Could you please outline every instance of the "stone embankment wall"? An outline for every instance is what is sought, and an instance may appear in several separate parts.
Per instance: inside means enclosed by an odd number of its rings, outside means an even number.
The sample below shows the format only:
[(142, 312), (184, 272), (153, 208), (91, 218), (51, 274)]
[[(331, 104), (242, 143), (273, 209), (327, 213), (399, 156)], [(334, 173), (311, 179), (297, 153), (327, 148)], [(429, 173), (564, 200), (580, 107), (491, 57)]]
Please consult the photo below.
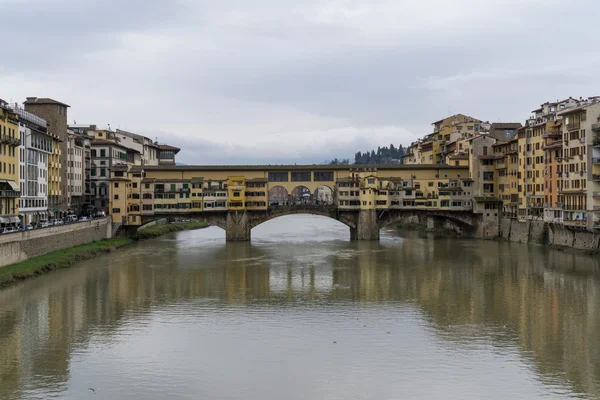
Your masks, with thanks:
[(102, 218), (89, 221), (16, 233), (0, 235), (0, 267), (27, 260), (30, 258), (46, 254), (50, 252), (64, 249), (87, 243), (112, 237), (112, 232), (110, 218)]
[(542, 221), (525, 221), (521, 222), (515, 219), (502, 218), (500, 226), (500, 236), (507, 240), (522, 243), (533, 243), (543, 245), (551, 245), (568, 247), (583, 250), (600, 250), (600, 234), (584, 231), (577, 231), (568, 229), (561, 225), (553, 224), (549, 224)]

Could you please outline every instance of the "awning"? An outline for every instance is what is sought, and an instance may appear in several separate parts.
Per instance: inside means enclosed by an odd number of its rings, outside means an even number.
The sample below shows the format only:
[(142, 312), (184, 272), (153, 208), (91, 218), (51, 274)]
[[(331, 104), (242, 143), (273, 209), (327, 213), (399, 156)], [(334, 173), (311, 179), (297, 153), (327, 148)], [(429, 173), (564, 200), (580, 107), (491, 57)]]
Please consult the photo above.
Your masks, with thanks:
[(8, 184), (12, 189), (14, 191), (19, 191), (19, 186), (14, 181), (10, 180), (0, 180), (0, 184), (5, 183), (3, 184)]
[(15, 216), (13, 217), (8, 217), (9, 221), (9, 223), (19, 223), (20, 221), (19, 217)]
[(0, 217), (0, 223), (3, 224), (8, 224), (9, 222), (9, 218), (5, 217)]

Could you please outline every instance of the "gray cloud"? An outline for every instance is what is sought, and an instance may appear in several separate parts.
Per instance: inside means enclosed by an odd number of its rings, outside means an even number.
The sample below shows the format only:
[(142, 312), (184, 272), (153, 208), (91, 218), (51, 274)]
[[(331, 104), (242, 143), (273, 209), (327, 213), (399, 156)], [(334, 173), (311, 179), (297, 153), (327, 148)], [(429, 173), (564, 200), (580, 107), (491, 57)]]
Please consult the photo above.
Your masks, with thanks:
[(83, 0), (42, 1), (0, 0), (3, 13), (3, 30), (11, 32), (0, 68), (0, 97), (21, 100), (32, 95), (53, 97), (73, 105), (68, 118), (80, 122), (124, 127), (182, 147), (181, 160), (186, 163), (317, 162), (336, 157), (350, 157), (357, 151), (391, 143), (405, 144), (430, 131), (430, 122), (459, 111), (487, 120), (521, 121), (541, 102), (571, 96), (588, 96), (600, 83), (596, 70), (600, 62), (592, 31), (600, 6), (595, 1), (511, 0), (490, 3), (473, 0), (424, 0), (417, 2), (350, 0), (308, 0), (297, 2), (268, 0), (215, 2), (187, 0), (168, 2), (132, 0), (123, 2)]

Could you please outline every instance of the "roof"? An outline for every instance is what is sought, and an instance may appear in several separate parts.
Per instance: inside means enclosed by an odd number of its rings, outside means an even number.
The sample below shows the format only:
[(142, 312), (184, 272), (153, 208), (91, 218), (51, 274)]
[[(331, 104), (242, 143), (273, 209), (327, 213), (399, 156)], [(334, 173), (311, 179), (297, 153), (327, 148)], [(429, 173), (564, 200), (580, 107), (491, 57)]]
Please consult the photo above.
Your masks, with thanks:
[(546, 146), (543, 146), (543, 149), (549, 149), (562, 148), (562, 144), (561, 142), (557, 142)]
[(358, 171), (368, 169), (380, 171), (385, 170), (463, 170), (467, 167), (458, 167), (439, 164), (386, 164), (334, 165), (317, 164), (313, 165), (169, 165), (147, 166), (137, 166), (132, 168), (132, 170), (159, 171), (163, 170), (166, 171), (287, 171), (309, 170), (330, 171)]
[(34, 104), (45, 105), (51, 104), (58, 105), (62, 105), (67, 107), (71, 107), (69, 105), (53, 99), (49, 98), (48, 98), (27, 97), (27, 100), (22, 104), (31, 105), (36, 105)]
[(597, 102), (590, 102), (566, 109), (557, 113), (557, 115), (564, 115), (579, 111), (588, 107), (594, 105), (600, 104), (600, 102), (596, 101)]
[(462, 122), (470, 122), (468, 121), (475, 122), (482, 122), (482, 121), (470, 116), (462, 114), (455, 114), (450, 116), (434, 122), (433, 121), (432, 125), (437, 123), (442, 122), (445, 120), (454, 118), (459, 117), (465, 117), (465, 121)]
[(161, 150), (167, 150), (180, 151), (181, 149), (177, 147), (165, 144), (159, 144), (158, 147)]
[(456, 155), (451, 155), (449, 158), (453, 160), (467, 159), (470, 157), (466, 154), (454, 154)]
[(523, 124), (516, 122), (511, 122), (507, 123), (503, 122), (500, 122), (496, 123), (492, 123), (491, 125), (491, 129), (517, 129), (523, 126), (521, 125)]
[(155, 183), (189, 183), (190, 181), (190, 179), (169, 178), (157, 178), (156, 180), (155, 178)]
[(128, 150), (134, 150), (127, 147), (118, 143), (109, 140), (103, 139), (96, 139), (91, 142), (91, 145), (111, 145), (115, 146)]

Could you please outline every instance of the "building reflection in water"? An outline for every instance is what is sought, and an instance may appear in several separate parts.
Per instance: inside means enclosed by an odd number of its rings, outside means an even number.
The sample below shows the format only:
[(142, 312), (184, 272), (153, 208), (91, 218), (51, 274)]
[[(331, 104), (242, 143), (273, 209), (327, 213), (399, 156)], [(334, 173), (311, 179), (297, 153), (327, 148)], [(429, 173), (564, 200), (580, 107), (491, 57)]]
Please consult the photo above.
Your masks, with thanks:
[(0, 291), (0, 399), (18, 398), (31, 389), (58, 393), (68, 384), (73, 353), (85, 347), (93, 336), (102, 335), (110, 338), (132, 315), (151, 314), (156, 310), (176, 304), (212, 301), (223, 307), (251, 307), (258, 305), (293, 307), (299, 303), (318, 303), (334, 308), (342, 302), (364, 307), (406, 303), (416, 306), (441, 339), (459, 345), (482, 339), (496, 347), (518, 346), (524, 358), (528, 359), (542, 381), (553, 384), (558, 378), (578, 392), (600, 398), (600, 286), (598, 260), (586, 256), (500, 242), (462, 241), (440, 238), (433, 240), (407, 233), (403, 241), (349, 243), (344, 242), (300, 244), (270, 243), (262, 244), (218, 242), (204, 248), (190, 243), (179, 246), (168, 240), (140, 243), (124, 251), (86, 262), (80, 267), (58, 272)]

